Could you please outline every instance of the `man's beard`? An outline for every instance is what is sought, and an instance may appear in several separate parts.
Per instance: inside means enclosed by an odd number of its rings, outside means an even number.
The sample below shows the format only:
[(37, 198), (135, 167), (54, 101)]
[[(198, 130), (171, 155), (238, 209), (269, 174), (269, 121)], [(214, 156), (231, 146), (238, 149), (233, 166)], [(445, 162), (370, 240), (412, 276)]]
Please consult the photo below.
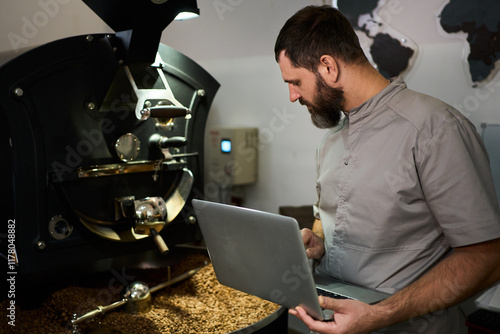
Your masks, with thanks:
[(342, 109), (345, 102), (344, 91), (340, 88), (336, 88), (328, 86), (319, 73), (316, 76), (317, 93), (312, 104), (300, 98), (299, 101), (302, 105), (306, 105), (311, 115), (311, 120), (315, 126), (321, 129), (331, 128), (337, 125), (341, 118)]

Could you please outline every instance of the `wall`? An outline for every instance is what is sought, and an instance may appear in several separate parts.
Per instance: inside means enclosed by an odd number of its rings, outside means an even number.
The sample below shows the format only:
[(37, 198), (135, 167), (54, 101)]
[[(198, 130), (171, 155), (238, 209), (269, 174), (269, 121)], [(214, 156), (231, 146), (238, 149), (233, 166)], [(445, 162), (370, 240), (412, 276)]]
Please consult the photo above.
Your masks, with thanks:
[(80, 0), (20, 0), (18, 1), (2, 1), (0, 8), (0, 64), (30, 48), (66, 37), (91, 33), (102, 33), (113, 32), (110, 28)]
[[(205, 67), (222, 85), (209, 116), (207, 128), (222, 126), (242, 126), (259, 127), (262, 135), (259, 150), (259, 182), (244, 189), (247, 206), (274, 212), (278, 211), (279, 206), (310, 204), (315, 201), (315, 188), (314, 149), (324, 132), (314, 127), (305, 108), (288, 100), (288, 89), (282, 80), (278, 65), (274, 62), (273, 48), (276, 35), (286, 19), (303, 6), (310, 4), (321, 4), (322, 0), (198, 0), (201, 16), (194, 20), (174, 22), (165, 29), (161, 41), (184, 53)], [(412, 69), (405, 77), (409, 87), (437, 97), (459, 108), (478, 128), (482, 122), (500, 123), (500, 97), (498, 85), (480, 89), (473, 89), (464, 74), (463, 45), (462, 40), (439, 34), (435, 16), (447, 1), (423, 0), (386, 0), (383, 18), (395, 29), (418, 44), (417, 58)], [(0, 63), (26, 49), (64, 37), (99, 32), (112, 32), (81, 0), (20, 0), (2, 2), (0, 14)], [(500, 81), (498, 74), (493, 81)]]

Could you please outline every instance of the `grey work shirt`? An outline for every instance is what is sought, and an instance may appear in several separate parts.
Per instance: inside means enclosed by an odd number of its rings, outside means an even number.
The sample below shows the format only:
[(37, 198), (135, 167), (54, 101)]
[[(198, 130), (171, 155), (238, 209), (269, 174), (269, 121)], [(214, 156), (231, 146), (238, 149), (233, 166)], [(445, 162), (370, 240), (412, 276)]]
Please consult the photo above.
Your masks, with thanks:
[[(318, 201), (314, 208), (316, 218), (321, 220), (325, 236), (325, 254), (317, 270), (328, 275), (385, 292), (394, 293), (412, 283), (450, 253), (453, 247), (468, 245), (500, 237), (500, 216), (487, 155), (484, 146), (473, 125), (459, 112), (441, 101), (408, 89), (402, 78), (396, 78), (383, 90), (360, 106), (351, 110), (339, 125), (328, 132), (318, 147), (316, 156)], [(423, 322), (417, 319), (401, 325), (393, 332), (402, 333), (456, 333), (453, 328), (457, 315), (453, 307), (430, 316)]]

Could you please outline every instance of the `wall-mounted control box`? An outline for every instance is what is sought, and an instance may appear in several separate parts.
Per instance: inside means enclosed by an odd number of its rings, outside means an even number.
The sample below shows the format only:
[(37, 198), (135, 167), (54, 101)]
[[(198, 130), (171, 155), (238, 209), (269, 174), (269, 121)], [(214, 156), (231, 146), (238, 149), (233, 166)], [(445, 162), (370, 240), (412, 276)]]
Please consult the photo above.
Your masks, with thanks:
[(228, 183), (234, 186), (251, 184), (257, 182), (258, 168), (258, 128), (217, 128), (209, 131), (209, 138), (205, 160), (206, 164), (207, 176), (206, 180), (209, 182), (224, 183)]

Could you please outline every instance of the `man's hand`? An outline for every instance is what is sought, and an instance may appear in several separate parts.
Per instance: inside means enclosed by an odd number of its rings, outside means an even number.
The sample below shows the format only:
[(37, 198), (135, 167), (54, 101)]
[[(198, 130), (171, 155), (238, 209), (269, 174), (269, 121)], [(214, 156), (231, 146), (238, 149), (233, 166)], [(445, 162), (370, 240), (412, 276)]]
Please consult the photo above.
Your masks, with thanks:
[(306, 254), (309, 259), (321, 259), (325, 251), (323, 239), (309, 229), (305, 228), (301, 230), (303, 242), (306, 247)]
[(500, 279), (500, 238), (476, 244), (455, 248), (453, 253), (412, 284), (379, 303), (372, 306), (358, 301), (348, 300), (336, 300), (320, 296), (320, 305), (325, 309), (334, 310), (334, 321), (330, 322), (316, 321), (306, 314), (305, 310), (299, 307), (289, 312), (302, 320), (310, 329), (321, 333), (334, 334), (355, 334), (368, 333), (422, 315), (443, 309), (457, 304), (472, 295), (486, 288)]
[(305, 323), (310, 330), (326, 334), (364, 334), (372, 332), (377, 326), (373, 321), (377, 318), (372, 306), (355, 300), (338, 300), (321, 296), (320, 295), (319, 300), (322, 308), (335, 311), (333, 321), (318, 321), (309, 316), (303, 308), (299, 307), (289, 310), (290, 314), (294, 315)]

